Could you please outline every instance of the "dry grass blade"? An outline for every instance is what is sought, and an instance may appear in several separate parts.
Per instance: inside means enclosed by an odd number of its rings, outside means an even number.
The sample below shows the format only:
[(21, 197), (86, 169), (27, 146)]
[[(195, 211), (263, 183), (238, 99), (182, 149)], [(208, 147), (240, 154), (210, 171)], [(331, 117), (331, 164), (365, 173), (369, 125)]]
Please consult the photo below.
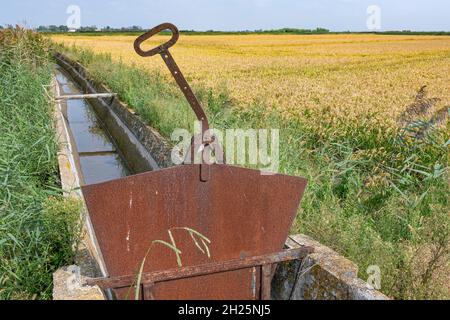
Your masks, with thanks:
[[(183, 266), (181, 256), (182, 252), (177, 246), (175, 239), (171, 230), (183, 230), (188, 231), (196, 246), (203, 254), (207, 254), (208, 258), (210, 258), (210, 251), (207, 243), (210, 244), (211, 242), (208, 238), (197, 231), (193, 229), (189, 228), (174, 228), (168, 231), (168, 233), (171, 243), (161, 240), (154, 240), (151, 245), (146, 254), (140, 266), (135, 283), (135, 300), (139, 300), (140, 296), (142, 277), (147, 259), (152, 249), (153, 245), (158, 244), (162, 245), (168, 248), (173, 251), (176, 255), (177, 263), (180, 268)], [(205, 249), (202, 248), (196, 239), (195, 236), (199, 237)], [(127, 298), (129, 295), (128, 291)], [(131, 289), (134, 284), (132, 284)]]

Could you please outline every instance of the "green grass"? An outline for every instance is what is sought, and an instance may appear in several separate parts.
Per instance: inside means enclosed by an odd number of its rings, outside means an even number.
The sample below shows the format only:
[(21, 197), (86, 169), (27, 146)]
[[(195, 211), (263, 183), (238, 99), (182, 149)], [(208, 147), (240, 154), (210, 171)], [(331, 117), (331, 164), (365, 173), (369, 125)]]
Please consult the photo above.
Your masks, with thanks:
[(76, 201), (64, 200), (61, 195), (58, 175), (57, 156), (58, 149), (52, 117), (52, 101), (44, 94), (50, 83), (52, 70), (48, 53), (48, 44), (44, 39), (30, 32), (17, 29), (0, 32), (0, 299), (50, 299), (52, 290), (52, 273), (62, 266), (73, 262), (74, 254), (73, 246), (76, 242), (80, 206)]
[[(302, 119), (285, 121), (278, 114), (265, 112), (266, 107), (257, 105), (240, 108), (238, 113), (231, 103), (226, 92), (214, 92), (195, 88), (215, 128), (281, 128), (281, 173), (308, 177), (309, 183), (293, 232), (304, 233), (329, 246), (358, 264), (361, 278), (367, 279), (366, 269), (371, 265), (379, 265), (382, 273), (382, 291), (393, 298), (408, 299), (450, 298), (448, 282), (450, 238), (448, 163), (449, 130), (448, 121), (439, 127), (433, 125), (431, 120), (418, 117), (405, 124), (405, 128), (397, 132), (381, 127), (367, 127), (371, 115), (357, 123), (326, 126), (319, 132), (306, 123), (318, 116), (305, 114)], [(81, 48), (58, 48), (85, 65), (94, 79), (106, 84), (142, 116), (141, 117), (167, 137), (177, 128), (191, 128), (194, 118), (184, 98), (173, 83), (167, 83), (161, 75), (141, 70), (137, 67), (113, 62), (109, 55), (96, 55)]]

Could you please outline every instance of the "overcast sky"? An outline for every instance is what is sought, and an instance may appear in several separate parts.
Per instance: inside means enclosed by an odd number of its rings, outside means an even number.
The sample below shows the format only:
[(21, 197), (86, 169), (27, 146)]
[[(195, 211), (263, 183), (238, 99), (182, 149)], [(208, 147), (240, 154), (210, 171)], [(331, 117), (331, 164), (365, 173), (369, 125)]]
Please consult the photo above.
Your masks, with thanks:
[(285, 27), (306, 28), (324, 27), (336, 31), (367, 31), (367, 8), (372, 5), (378, 5), (381, 10), (381, 30), (439, 30), (450, 31), (450, 0), (0, 0), (0, 24), (26, 23), (30, 27), (53, 24), (65, 25), (69, 16), (66, 12), (69, 5), (78, 5), (81, 10), (81, 24), (85, 26), (90, 25), (119, 27), (137, 25), (147, 28), (166, 21), (175, 23), (182, 29), (209, 30), (241, 30), (272, 29)]

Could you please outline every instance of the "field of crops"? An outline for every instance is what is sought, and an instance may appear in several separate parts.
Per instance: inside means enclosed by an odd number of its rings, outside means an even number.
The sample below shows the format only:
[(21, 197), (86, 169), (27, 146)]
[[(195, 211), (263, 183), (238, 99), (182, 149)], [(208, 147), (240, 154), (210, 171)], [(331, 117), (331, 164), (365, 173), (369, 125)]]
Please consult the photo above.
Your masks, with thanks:
[[(382, 272), (381, 291), (395, 298), (450, 298), (449, 276), (450, 272), (449, 138), (448, 110), (450, 103), (450, 36), (320, 35), (191, 35), (182, 37), (172, 51), (175, 58), (200, 97), (215, 127), (222, 128), (280, 128), (280, 172), (308, 177), (309, 183), (293, 232), (305, 233), (326, 244), (357, 263), (364, 280), (368, 266), (379, 266)], [(190, 126), (189, 108), (159, 57), (142, 59), (133, 52), (133, 36), (53, 36), (53, 40), (66, 46), (58, 49), (84, 64), (95, 79), (105, 83), (150, 124), (169, 138), (173, 128)], [(159, 36), (150, 46), (166, 41), (167, 37)]]
[[(275, 108), (286, 117), (295, 116), (307, 110), (332, 110), (323, 116), (344, 118), (349, 121), (356, 121), (361, 113), (374, 112), (378, 115), (373, 121), (393, 124), (421, 86), (428, 85), (430, 96), (442, 99), (435, 107), (450, 105), (450, 37), (428, 36), (335, 35), (304, 36), (288, 35), (225, 35), (221, 36), (184, 36), (172, 50), (177, 61), (187, 77), (197, 86), (213, 88), (217, 90), (227, 89), (237, 105), (244, 107), (256, 103)], [(114, 61), (122, 61), (130, 64), (135, 63), (143, 68), (162, 70), (164, 74), (168, 75), (162, 60), (156, 57), (144, 59), (133, 53), (133, 36), (89, 36), (81, 37), (55, 36), (54, 40), (92, 49), (96, 53), (110, 53)], [(161, 36), (153, 41), (148, 42), (149, 47), (167, 41), (166, 37)]]

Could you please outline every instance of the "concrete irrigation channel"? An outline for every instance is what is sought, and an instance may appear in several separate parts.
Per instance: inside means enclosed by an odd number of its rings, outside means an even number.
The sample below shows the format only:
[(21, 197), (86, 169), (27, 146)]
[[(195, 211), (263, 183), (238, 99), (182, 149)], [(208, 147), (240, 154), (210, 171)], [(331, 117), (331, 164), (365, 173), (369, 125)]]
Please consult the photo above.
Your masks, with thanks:
[[(56, 57), (54, 88), (55, 106), (59, 137), (62, 147), (59, 158), (62, 185), (68, 196), (83, 198), (80, 187), (104, 182), (151, 171), (156, 171), (173, 166), (170, 158), (171, 152), (171, 145), (153, 129), (145, 124), (141, 119), (102, 84), (92, 81), (83, 66), (58, 53)], [(355, 264), (304, 235), (294, 235), (287, 238), (286, 249), (297, 250), (308, 247), (313, 248), (314, 252), (301, 259), (280, 263), (274, 276), (269, 294), (271, 298), (287, 300), (320, 299), (388, 299), (358, 277), (358, 269)], [(95, 278), (108, 278), (108, 272), (88, 213), (86, 212), (84, 222), (85, 235), (77, 259), (77, 266), (68, 266), (57, 271), (54, 275), (54, 300), (114, 299), (112, 291), (93, 284)], [(181, 270), (187, 274), (193, 270)]]

